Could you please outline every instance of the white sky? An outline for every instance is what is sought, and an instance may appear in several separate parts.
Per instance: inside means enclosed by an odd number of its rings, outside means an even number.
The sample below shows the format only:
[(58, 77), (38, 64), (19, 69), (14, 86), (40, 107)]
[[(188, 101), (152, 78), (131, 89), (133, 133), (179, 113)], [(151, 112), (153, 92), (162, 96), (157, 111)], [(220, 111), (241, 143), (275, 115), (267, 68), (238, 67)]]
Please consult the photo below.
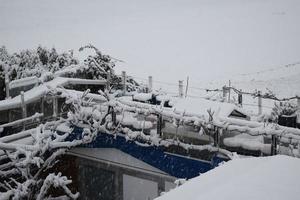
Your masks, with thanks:
[(54, 46), (60, 50), (77, 49), (82, 45), (92, 43), (104, 52), (127, 62), (118, 67), (119, 71), (124, 70), (133, 75), (141, 77), (153, 75), (154, 79), (175, 82), (179, 79), (184, 79), (189, 75), (192, 81), (204, 81), (246, 72), (250, 72), (294, 62), (300, 61), (300, 0), (294, 0), (194, 0), (166, 0), (148, 1), (138, 0), (130, 1), (120, 0), (100, 1), (92, 0), (88, 1), (82, 0), (53, 0), (49, 1), (39, 0), (0, 0), (0, 45), (6, 45), (10, 52), (16, 51), (20, 49), (36, 47), (40, 44), (49, 48)]

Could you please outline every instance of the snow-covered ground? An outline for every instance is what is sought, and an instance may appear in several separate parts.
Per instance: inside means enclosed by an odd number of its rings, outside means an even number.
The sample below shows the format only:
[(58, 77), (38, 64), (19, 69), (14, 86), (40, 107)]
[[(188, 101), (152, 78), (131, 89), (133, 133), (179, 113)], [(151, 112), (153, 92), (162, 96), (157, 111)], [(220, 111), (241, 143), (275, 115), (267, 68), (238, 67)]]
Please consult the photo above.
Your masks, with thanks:
[(300, 159), (277, 155), (279, 156), (252, 158), (234, 159), (208, 172), (190, 180), (160, 197), (156, 200), (209, 200), (213, 199), (234, 200), (264, 200), (268, 199), (272, 200), (293, 199), (299, 199), (300, 195), (299, 185), (300, 175), (299, 171), (300, 165)]

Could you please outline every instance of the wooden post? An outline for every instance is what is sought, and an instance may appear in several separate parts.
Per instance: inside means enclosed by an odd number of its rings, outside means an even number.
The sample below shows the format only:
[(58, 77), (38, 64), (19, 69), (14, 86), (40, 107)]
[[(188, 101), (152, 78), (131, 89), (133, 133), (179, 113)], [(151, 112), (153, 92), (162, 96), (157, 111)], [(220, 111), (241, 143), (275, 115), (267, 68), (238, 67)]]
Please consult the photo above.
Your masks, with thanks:
[(272, 135), (271, 142), (272, 142), (271, 145), (271, 155), (276, 155), (277, 153), (277, 145), (278, 141), (276, 140), (278, 140), (276, 135)]
[(183, 95), (183, 81), (181, 80), (179, 80), (179, 97), (181, 97), (182, 99)]
[[(242, 93), (238, 93), (238, 104), (242, 106), (242, 100), (243, 102)], [(242, 92), (242, 90), (240, 91)]]
[(229, 80), (228, 94), (228, 103), (230, 103), (231, 87), (231, 81)]
[(157, 134), (160, 136), (162, 136), (162, 127), (163, 121), (162, 116), (163, 115), (159, 114), (157, 116)]
[(224, 101), (225, 101), (227, 93), (227, 87), (225, 86), (222, 87), (223, 97)]
[(214, 128), (214, 136), (213, 134), (214, 138), (214, 145), (215, 147), (219, 147), (219, 132), (218, 128)]
[(186, 99), (187, 96), (189, 83), (189, 76), (187, 76), (186, 84), (185, 97)]
[(9, 90), (9, 84), (10, 80), (9, 82), (9, 77), (7, 73), (5, 75), (5, 86), (6, 94), (6, 98), (7, 100), (10, 96), (10, 90), (9, 92), (10, 88)]
[(153, 80), (152, 76), (149, 76), (148, 79), (148, 92), (151, 93), (152, 91), (153, 84)]
[[(24, 91), (21, 91), (20, 95), (21, 93), (21, 101), (22, 113), (22, 117), (23, 119), (27, 117), (26, 104), (25, 105)], [(23, 130), (25, 130), (25, 122), (23, 122)]]
[(58, 117), (58, 103), (56, 95), (55, 97), (54, 95), (52, 100), (53, 102), (53, 117), (56, 118)]
[(116, 113), (113, 109), (112, 112), (112, 119), (113, 125), (117, 125), (116, 118)]
[(109, 70), (107, 74), (106, 86), (106, 90), (109, 91), (110, 89), (111, 75), (111, 71)]
[(122, 80), (123, 84), (122, 82), (123, 86), (123, 95), (127, 94), (126, 93), (126, 72), (124, 71), (122, 71)]
[(258, 115), (261, 115), (262, 113), (262, 100), (261, 91), (258, 91)]

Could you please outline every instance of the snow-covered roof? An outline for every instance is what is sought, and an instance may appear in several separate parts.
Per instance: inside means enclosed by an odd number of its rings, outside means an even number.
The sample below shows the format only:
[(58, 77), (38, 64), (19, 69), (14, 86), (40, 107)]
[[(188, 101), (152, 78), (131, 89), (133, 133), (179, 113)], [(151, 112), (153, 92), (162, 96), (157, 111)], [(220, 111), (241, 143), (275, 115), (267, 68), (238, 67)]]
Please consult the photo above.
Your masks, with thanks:
[[(91, 80), (87, 79), (71, 78), (58, 77), (48, 82), (46, 82), (25, 92), (24, 91), (24, 95), (25, 103), (27, 104), (35, 101), (45, 94), (49, 91), (49, 88), (55, 88), (59, 86), (63, 86), (69, 84), (85, 84), (100, 85), (104, 85), (106, 84), (106, 80)], [(15, 108), (20, 107), (21, 101), (21, 97), (19, 94), (18, 96), (8, 99), (1, 101), (0, 102), (0, 111)]]
[(278, 156), (266, 157), (246, 158), (229, 161), (214, 169), (188, 181), (178, 188), (174, 189), (160, 197), (156, 200), (180, 200), (184, 199), (189, 200), (209, 200), (213, 199), (234, 200), (261, 200), (270, 199), (274, 200), (289, 199), (299, 199), (300, 195), (299, 185), (300, 175), (299, 171), (300, 167), (300, 159), (286, 156), (276, 155)]
[(206, 100), (208, 99), (192, 98), (188, 97), (186, 98), (177, 98), (174, 102), (174, 106), (175, 112), (185, 113), (187, 115), (201, 115), (207, 117), (209, 116), (207, 112), (210, 108), (213, 113), (214, 111), (214, 116), (225, 117), (227, 117), (235, 110), (247, 116), (246, 112), (237, 106), (233, 104), (220, 102), (216, 101)]

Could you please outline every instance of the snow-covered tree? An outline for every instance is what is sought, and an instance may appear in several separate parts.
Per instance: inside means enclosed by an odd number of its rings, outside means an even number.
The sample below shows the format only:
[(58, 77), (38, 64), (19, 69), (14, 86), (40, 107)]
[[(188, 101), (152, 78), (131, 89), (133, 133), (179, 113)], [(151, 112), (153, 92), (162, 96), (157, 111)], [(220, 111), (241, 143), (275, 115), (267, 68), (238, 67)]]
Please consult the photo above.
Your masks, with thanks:
[(4, 46), (0, 48), (0, 60), (4, 66), (6, 71), (10, 77), (10, 80), (14, 80), (31, 76), (35, 76), (40, 77), (44, 74), (48, 72), (52, 72), (52, 73), (71, 65), (77, 64), (80, 62), (74, 58), (72, 52), (66, 52), (59, 54), (54, 47), (50, 50), (41, 46), (38, 46), (37, 49), (29, 50), (23, 50), (18, 53), (9, 54)]

